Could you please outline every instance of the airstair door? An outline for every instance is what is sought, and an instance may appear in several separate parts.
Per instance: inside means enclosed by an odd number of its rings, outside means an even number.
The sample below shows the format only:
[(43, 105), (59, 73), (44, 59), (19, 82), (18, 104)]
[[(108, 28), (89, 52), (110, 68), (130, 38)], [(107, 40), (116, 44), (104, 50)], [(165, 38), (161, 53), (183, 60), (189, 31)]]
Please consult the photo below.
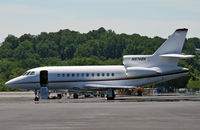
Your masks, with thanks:
[(47, 70), (44, 70), (40, 71), (40, 99), (48, 99), (49, 95), (48, 82), (48, 71)]
[(44, 70), (40, 71), (40, 83), (41, 87), (46, 87), (48, 84), (48, 71), (47, 70)]

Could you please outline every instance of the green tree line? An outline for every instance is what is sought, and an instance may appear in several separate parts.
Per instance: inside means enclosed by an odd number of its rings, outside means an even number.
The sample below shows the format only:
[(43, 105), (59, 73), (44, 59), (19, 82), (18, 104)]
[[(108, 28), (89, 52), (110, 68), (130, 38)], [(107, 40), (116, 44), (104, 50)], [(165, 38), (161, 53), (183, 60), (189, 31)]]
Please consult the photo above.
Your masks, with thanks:
[[(122, 64), (122, 56), (127, 54), (132, 55), (148, 55), (153, 53), (166, 39), (157, 36), (153, 38), (148, 37), (137, 34), (127, 35), (129, 34), (117, 34), (111, 30), (106, 30), (102, 27), (96, 30), (93, 30), (87, 33), (80, 33), (75, 31), (71, 31), (67, 29), (49, 33), (43, 32), (38, 35), (24, 34), (18, 38), (12, 35), (7, 36), (0, 47), (0, 91), (5, 91), (16, 90), (7, 87), (3, 84), (10, 79), (20, 75), (27, 70), (35, 67), (44, 66), (55, 66), (59, 65), (63, 66), (68, 65), (118, 65)], [(200, 48), (200, 38), (190, 38), (186, 39), (183, 50), (184, 54), (192, 54), (196, 55), (194, 59), (185, 60), (181, 60), (178, 64), (182, 66), (190, 69), (190, 74), (184, 77), (161, 84), (165, 86), (188, 87), (198, 87), (197, 82), (200, 83), (200, 74), (199, 69), (200, 62), (199, 55), (195, 53), (195, 48)]]

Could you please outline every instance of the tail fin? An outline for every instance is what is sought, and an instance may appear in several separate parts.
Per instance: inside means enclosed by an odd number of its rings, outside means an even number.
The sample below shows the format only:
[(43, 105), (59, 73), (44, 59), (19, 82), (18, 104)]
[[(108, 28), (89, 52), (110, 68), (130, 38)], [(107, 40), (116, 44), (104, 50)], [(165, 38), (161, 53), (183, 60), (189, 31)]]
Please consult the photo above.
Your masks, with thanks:
[(185, 55), (181, 54), (184, 43), (188, 29), (184, 28), (180, 29), (178, 29), (160, 46), (161, 47), (157, 49), (153, 55), (127, 55), (123, 57), (123, 64), (127, 67), (150, 67), (167, 66), (176, 67), (178, 63), (179, 59), (185, 59), (195, 57), (192, 55)]
[(158, 60), (154, 62), (158, 64), (156, 65), (167, 66), (177, 66), (179, 59), (186, 59), (195, 57), (192, 55), (187, 55), (181, 54), (184, 43), (188, 29), (184, 28), (180, 29), (178, 29), (170, 36), (169, 37), (156, 51), (152, 56), (155, 57), (153, 58)]
[(178, 29), (170, 36), (169, 37), (160, 47), (153, 55), (171, 54), (181, 54), (181, 53), (183, 46), (186, 36), (188, 29), (184, 28), (180, 29)]

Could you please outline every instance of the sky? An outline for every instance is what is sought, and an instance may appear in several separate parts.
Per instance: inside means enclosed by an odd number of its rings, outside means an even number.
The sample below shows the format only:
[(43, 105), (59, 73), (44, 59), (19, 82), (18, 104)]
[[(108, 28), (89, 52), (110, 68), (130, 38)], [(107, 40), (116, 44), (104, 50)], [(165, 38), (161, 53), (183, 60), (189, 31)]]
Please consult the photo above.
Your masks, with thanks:
[(189, 29), (187, 37), (200, 37), (200, 0), (0, 0), (0, 42), (3, 42), (6, 37), (10, 34), (14, 35), (18, 37), (26, 33), (29, 33), (33, 35), (37, 35), (43, 32), (56, 32), (62, 29), (68, 29), (81, 32), (82, 33), (87, 33), (88, 31), (95, 30), (101, 27), (115, 31), (117, 33), (122, 33), (131, 34), (135, 33), (151, 37), (158, 36), (166, 38), (171, 34), (178, 28), (187, 28)]

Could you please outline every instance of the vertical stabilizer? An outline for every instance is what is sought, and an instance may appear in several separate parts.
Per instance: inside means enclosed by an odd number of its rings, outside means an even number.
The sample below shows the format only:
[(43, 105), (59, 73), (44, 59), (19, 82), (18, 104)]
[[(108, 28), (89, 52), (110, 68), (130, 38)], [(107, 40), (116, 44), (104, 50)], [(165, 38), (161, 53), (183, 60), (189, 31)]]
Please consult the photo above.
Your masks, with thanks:
[(178, 29), (170, 36), (169, 37), (160, 47), (153, 55), (172, 54), (170, 53), (180, 54), (182, 50), (183, 46), (186, 36), (188, 29), (184, 28), (180, 29)]

